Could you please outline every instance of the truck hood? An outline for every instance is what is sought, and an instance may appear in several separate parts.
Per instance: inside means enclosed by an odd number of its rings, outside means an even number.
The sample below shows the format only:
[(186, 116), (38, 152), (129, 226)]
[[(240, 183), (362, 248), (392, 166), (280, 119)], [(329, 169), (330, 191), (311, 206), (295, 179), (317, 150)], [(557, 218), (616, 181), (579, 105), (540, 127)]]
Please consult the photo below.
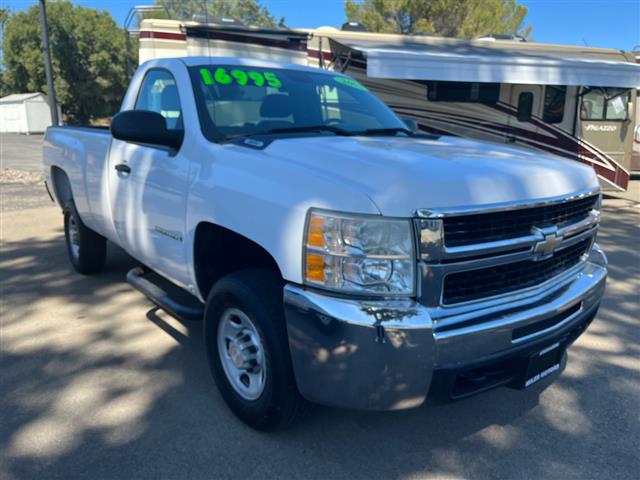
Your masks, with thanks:
[(262, 152), (268, 156), (309, 171), (319, 177), (320, 189), (324, 180), (337, 182), (366, 194), (383, 215), (405, 217), (414, 215), (417, 209), (464, 207), (547, 198), (574, 193), (581, 190), (598, 187), (598, 180), (592, 168), (578, 163), (540, 152), (486, 142), (466, 140), (455, 137), (442, 137), (432, 140), (401, 137), (343, 137), (319, 136), (276, 140)]

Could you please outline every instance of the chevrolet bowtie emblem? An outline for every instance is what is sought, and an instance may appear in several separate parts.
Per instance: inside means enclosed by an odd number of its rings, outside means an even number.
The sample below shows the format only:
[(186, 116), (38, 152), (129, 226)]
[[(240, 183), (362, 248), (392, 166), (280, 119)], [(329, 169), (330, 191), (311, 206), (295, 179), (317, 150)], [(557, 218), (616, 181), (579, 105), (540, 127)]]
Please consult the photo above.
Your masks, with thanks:
[(536, 261), (543, 260), (551, 257), (560, 244), (562, 243), (563, 239), (562, 235), (559, 235), (557, 227), (540, 228), (534, 227), (532, 229), (532, 233), (542, 236), (543, 239), (537, 242), (534, 247), (534, 256), (533, 260)]

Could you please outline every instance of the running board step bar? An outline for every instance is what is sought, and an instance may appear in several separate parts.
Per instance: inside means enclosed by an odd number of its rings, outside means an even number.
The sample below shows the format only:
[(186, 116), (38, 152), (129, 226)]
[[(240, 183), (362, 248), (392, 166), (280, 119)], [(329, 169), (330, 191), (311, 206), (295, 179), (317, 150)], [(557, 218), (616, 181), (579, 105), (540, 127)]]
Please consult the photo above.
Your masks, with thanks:
[(195, 297), (185, 290), (173, 284), (153, 271), (145, 269), (141, 267), (135, 267), (126, 274), (127, 282), (143, 294), (150, 300), (176, 319), (190, 321), (204, 319), (204, 304)]

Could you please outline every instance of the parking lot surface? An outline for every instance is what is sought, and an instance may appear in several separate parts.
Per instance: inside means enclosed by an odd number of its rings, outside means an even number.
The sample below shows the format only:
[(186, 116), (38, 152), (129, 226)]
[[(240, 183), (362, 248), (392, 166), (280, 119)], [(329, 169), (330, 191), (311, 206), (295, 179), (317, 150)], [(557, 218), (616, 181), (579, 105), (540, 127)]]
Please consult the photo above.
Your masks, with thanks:
[[(599, 240), (610, 259), (610, 279), (601, 311), (588, 331), (570, 349), (567, 369), (555, 383), (542, 382), (526, 391), (500, 389), (457, 403), (393, 413), (364, 413), (318, 407), (293, 430), (274, 434), (257, 433), (242, 424), (227, 410), (210, 377), (199, 322), (179, 323), (157, 308), (125, 283), (125, 274), (136, 262), (111, 244), (106, 272), (89, 278), (73, 273), (65, 255), (61, 212), (44, 196), (41, 183), (2, 182), (2, 190), (13, 184), (11, 196), (4, 194), (0, 224), (2, 247), (0, 262), (0, 479), (240, 478), (245, 479), (287, 478), (322, 479), (432, 478), (635, 479), (640, 469), (640, 208), (637, 202), (614, 198), (605, 200), (603, 224)], [(24, 203), (14, 203), (14, 195), (23, 195)]]

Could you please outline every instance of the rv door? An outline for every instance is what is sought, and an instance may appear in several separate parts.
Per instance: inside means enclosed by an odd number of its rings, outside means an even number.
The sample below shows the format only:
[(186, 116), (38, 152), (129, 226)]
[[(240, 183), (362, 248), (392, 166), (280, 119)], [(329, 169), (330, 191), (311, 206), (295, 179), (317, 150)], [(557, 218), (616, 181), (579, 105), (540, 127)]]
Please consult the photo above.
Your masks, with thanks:
[(508, 143), (518, 143), (526, 146), (535, 147), (535, 141), (538, 131), (536, 119), (540, 118), (541, 103), (542, 95), (542, 87), (535, 85), (511, 85), (511, 92), (510, 99), (511, 113), (508, 118), (505, 140)]

